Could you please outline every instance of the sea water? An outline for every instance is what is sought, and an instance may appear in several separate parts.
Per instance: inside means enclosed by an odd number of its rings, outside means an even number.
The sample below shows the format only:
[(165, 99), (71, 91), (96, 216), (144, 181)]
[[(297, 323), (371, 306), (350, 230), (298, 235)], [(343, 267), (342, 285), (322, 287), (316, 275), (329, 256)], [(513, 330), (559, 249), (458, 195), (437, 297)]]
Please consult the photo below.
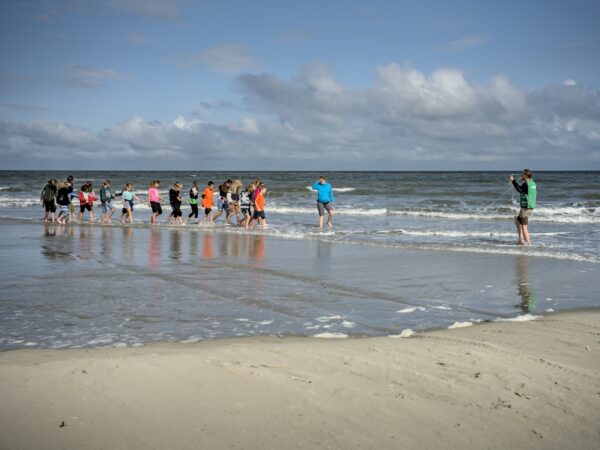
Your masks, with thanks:
[[(328, 174), (335, 194), (335, 228), (322, 230), (316, 229), (317, 219), (315, 193), (310, 188), (320, 174), (302, 172), (57, 172), (0, 172), (0, 218), (41, 219), (42, 213), (39, 198), (41, 190), (49, 177), (64, 179), (69, 174), (75, 176), (75, 189), (87, 181), (92, 181), (97, 195), (104, 179), (111, 179), (113, 191), (120, 191), (126, 182), (135, 183), (137, 193), (144, 199), (150, 180), (160, 179), (162, 199), (168, 199), (168, 190), (175, 181), (183, 183), (184, 211), (189, 211), (185, 201), (192, 182), (197, 181), (201, 190), (209, 179), (215, 182), (215, 188), (226, 179), (240, 178), (245, 184), (259, 177), (268, 186), (266, 211), (271, 234), (293, 238), (363, 243), (362, 244), (494, 253), (521, 254), (524, 250), (513, 245), (516, 241), (514, 218), (519, 208), (519, 194), (509, 185), (507, 172), (338, 172)], [(535, 247), (524, 251), (531, 255), (586, 261), (600, 262), (600, 172), (539, 172), (534, 177), (538, 186), (538, 205), (531, 219), (530, 231)], [(137, 204), (135, 208), (136, 220), (149, 223), (150, 210), (146, 204)], [(168, 214), (169, 206), (165, 200), (164, 208)]]
[(51, 348), (138, 345), (156, 341), (194, 342), (198, 340), (261, 335), (334, 337), (371, 336), (408, 336), (423, 329), (455, 327), (498, 318), (524, 320), (555, 311), (598, 306), (596, 275), (600, 258), (598, 239), (600, 177), (598, 172), (545, 172), (536, 174), (539, 204), (529, 224), (534, 246), (530, 248), (515, 246), (514, 216), (518, 209), (518, 197), (507, 183), (507, 173), (406, 173), (340, 172), (328, 174), (336, 197), (333, 229), (318, 230), (314, 193), (309, 188), (319, 174), (301, 172), (219, 173), (185, 172), (74, 172), (76, 186), (91, 180), (97, 193), (103, 179), (110, 178), (116, 192), (126, 182), (135, 182), (138, 194), (143, 197), (149, 180), (161, 179), (163, 199), (173, 181), (184, 183), (184, 195), (195, 179), (201, 188), (210, 178), (217, 185), (227, 178), (260, 179), (269, 186), (266, 209), (269, 229), (245, 231), (233, 226), (149, 227), (149, 208), (136, 204), (135, 213), (139, 226), (43, 225), (39, 194), (47, 178), (66, 178), (67, 173), (1, 172), (0, 181), (0, 348), (47, 347)]

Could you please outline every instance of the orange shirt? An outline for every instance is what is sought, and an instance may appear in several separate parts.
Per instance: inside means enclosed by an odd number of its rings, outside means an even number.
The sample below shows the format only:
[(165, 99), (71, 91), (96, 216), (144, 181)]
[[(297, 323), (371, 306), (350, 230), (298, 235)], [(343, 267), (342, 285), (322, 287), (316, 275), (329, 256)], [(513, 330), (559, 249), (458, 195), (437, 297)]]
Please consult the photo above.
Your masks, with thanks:
[(213, 204), (213, 194), (214, 192), (212, 188), (208, 187), (207, 186), (202, 193), (202, 199), (201, 203), (203, 208), (212, 208)]
[(260, 193), (256, 195), (255, 202), (255, 210), (258, 211), (263, 211), (264, 209), (264, 196), (261, 191)]

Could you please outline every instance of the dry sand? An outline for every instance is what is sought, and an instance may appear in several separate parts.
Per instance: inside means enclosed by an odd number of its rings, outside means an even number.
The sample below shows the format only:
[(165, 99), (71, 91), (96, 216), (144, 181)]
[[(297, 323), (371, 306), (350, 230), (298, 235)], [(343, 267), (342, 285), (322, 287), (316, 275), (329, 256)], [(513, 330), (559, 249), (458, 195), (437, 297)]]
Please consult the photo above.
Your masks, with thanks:
[(600, 311), (577, 311), (525, 323), (498, 322), (461, 329), (422, 333), (407, 339), (375, 338), (338, 340), (257, 338), (186, 344), (165, 344), (136, 348), (80, 350), (19, 350), (0, 353), (0, 449), (104, 448), (108, 449), (277, 448), (379, 448), (544, 448), (596, 449), (600, 447)]

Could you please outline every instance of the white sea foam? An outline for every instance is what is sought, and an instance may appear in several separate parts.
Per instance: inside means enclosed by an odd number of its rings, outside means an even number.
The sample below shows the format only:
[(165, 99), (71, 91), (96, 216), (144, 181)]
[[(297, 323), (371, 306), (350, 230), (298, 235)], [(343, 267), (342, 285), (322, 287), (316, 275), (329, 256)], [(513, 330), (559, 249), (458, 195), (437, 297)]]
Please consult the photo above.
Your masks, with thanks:
[(448, 329), (452, 329), (463, 328), (468, 327), (473, 325), (473, 323), (469, 321), (462, 321), (464, 322), (457, 321), (448, 327)]
[(274, 321), (272, 320), (264, 320), (257, 323), (260, 325), (269, 325), (273, 324)]
[(409, 307), (396, 311), (398, 313), (405, 314), (412, 313), (416, 311), (423, 311), (427, 310), (423, 307)]
[(414, 335), (416, 333), (411, 329), (404, 329), (400, 334), (390, 335), (388, 335), (388, 337), (393, 338), (407, 338)]
[(313, 335), (314, 338), (331, 339), (347, 338), (349, 336), (348, 335), (344, 333), (328, 332), (323, 332), (325, 333), (321, 333)]
[(494, 321), (518, 322), (525, 322), (535, 320), (541, 317), (542, 316), (527, 314), (523, 314), (525, 315), (521, 315), (511, 318), (498, 318)]
[(452, 308), (447, 306), (443, 306), (439, 305), (441, 306), (432, 306), (433, 309), (444, 310), (451, 310)]
[[(351, 192), (356, 190), (356, 188), (352, 187), (341, 187), (339, 188), (335, 187), (331, 189), (335, 192)], [(317, 191), (313, 191), (312, 186), (306, 186), (306, 189), (310, 191), (316, 192)]]
[(332, 315), (330, 316), (323, 316), (316, 318), (316, 320), (322, 323), (326, 323), (335, 320), (342, 320), (343, 318), (342, 316), (336, 315)]
[[(358, 208), (339, 207), (335, 208), (335, 215), (354, 216), (382, 216), (387, 214), (387, 209), (383, 208)], [(288, 214), (309, 214), (314, 215), (316, 212), (316, 207), (295, 207), (271, 204), (269, 204), (267, 208), (267, 213)]]
[[(541, 207), (535, 209), (534, 214), (535, 220), (540, 222), (559, 223), (570, 223), (589, 224), (600, 223), (600, 208), (570, 207), (563, 207), (545, 208)], [(511, 213), (502, 214), (475, 211), (463, 212), (426, 211), (414, 210), (388, 210), (387, 214), (419, 217), (439, 218), (453, 220), (513, 220), (514, 216), (518, 210), (513, 207)]]

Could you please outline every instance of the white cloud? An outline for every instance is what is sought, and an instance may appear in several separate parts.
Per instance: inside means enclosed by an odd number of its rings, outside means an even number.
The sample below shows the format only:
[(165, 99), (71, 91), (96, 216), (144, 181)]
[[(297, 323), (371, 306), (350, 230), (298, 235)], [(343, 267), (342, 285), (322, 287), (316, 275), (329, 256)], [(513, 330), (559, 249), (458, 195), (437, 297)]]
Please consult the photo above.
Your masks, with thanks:
[[(524, 155), (538, 168), (592, 167), (600, 161), (600, 93), (582, 86), (555, 85), (532, 91), (521, 90), (505, 76), (498, 75), (483, 85), (470, 81), (458, 69), (444, 68), (427, 75), (409, 66), (391, 64), (377, 68), (376, 82), (363, 89), (350, 88), (339, 81), (321, 65), (310, 66), (296, 78), (284, 79), (268, 74), (238, 76), (237, 82), (247, 109), (237, 121), (226, 126), (194, 120), (181, 115), (168, 122), (149, 121), (137, 116), (97, 133), (57, 122), (12, 123), (0, 121), (0, 156), (7, 166), (29, 168), (38, 161), (41, 165), (51, 152), (54, 161), (62, 161), (68, 167), (85, 166), (100, 154), (109, 161), (118, 161), (119, 167), (148, 168), (164, 167), (183, 168), (197, 165), (198, 161), (205, 161), (210, 168), (230, 167), (233, 159), (245, 167), (276, 168), (308, 168), (319, 167), (364, 169), (437, 168), (495, 168), (519, 165)], [(240, 159), (240, 155), (253, 155), (247, 159)]]
[(205, 64), (213, 70), (221, 73), (232, 74), (238, 73), (244, 70), (255, 69), (258, 65), (254, 58), (248, 54), (244, 45), (237, 43), (230, 43), (219, 46), (202, 50), (194, 54), (182, 57), (176, 58), (171, 62), (180, 67), (189, 67), (198, 64)]
[(563, 84), (566, 86), (576, 86), (577, 84), (575, 80), (571, 79), (566, 79)]
[(440, 49), (447, 52), (459, 52), (471, 48), (483, 45), (490, 40), (490, 36), (486, 34), (476, 34), (467, 36), (445, 43), (440, 46)]
[(127, 80), (127, 77), (114, 70), (107, 69), (105, 70), (100, 70), (86, 65), (78, 64), (68, 64), (66, 68), (70, 69), (70, 74), (65, 79), (68, 83), (77, 87), (88, 88), (98, 88), (105, 85), (99, 80)]

